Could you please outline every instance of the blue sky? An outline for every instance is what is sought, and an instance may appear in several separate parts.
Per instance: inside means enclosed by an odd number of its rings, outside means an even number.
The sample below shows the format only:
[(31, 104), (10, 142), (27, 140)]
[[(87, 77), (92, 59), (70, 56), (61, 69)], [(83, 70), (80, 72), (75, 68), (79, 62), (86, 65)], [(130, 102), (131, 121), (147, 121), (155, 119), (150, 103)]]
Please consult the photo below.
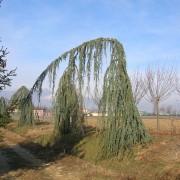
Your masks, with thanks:
[(14, 79), (10, 89), (17, 90), (20, 86), (24, 85), (30, 88), (34, 83), (36, 79), (45, 68), (56, 58), (66, 51), (86, 41), (100, 37), (110, 37), (118, 39), (123, 45), (125, 50), (128, 70), (130, 73), (136, 67), (145, 68), (148, 62), (161, 61), (171, 62), (175, 64), (178, 70), (180, 66), (180, 0), (90, 0), (67, 0), (63, 1), (53, 0), (3, 0), (0, 10), (0, 29), (1, 45), (7, 47), (9, 52), (8, 58), (8, 68), (11, 69), (17, 67), (17, 75)]

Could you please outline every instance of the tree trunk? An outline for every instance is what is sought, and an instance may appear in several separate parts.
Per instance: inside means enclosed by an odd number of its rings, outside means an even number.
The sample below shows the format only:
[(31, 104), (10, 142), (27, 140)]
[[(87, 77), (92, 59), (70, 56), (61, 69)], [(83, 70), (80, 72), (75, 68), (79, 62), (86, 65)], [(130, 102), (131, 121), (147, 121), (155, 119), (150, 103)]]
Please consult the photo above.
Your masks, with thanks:
[(157, 120), (157, 132), (161, 131), (160, 130), (159, 116), (159, 102), (157, 100), (156, 104), (156, 108)]

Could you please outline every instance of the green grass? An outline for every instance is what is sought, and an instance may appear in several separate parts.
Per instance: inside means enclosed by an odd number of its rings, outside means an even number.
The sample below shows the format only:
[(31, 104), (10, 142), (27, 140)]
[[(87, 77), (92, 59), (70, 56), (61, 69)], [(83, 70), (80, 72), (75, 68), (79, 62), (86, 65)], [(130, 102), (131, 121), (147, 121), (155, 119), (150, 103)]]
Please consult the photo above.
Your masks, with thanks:
[(34, 140), (34, 143), (38, 143), (40, 145), (44, 147), (47, 146), (49, 146), (54, 143), (53, 136), (50, 134), (46, 134), (48, 135), (42, 135), (38, 137)]
[(99, 145), (100, 143), (95, 134), (93, 134), (83, 138), (80, 142), (73, 147), (73, 151), (74, 155), (78, 156), (78, 157), (89, 161), (94, 162), (98, 161), (98, 155), (100, 152), (100, 147)]

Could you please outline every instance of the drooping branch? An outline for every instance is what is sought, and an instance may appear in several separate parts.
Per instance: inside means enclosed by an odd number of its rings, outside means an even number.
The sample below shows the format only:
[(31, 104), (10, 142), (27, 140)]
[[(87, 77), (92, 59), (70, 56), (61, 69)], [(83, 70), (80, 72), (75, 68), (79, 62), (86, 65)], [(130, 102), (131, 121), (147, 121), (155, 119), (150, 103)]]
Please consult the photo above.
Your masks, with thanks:
[(54, 107), (55, 115), (55, 134), (66, 134), (77, 130), (79, 123), (78, 123), (79, 103), (78, 95), (73, 81), (72, 80), (72, 76), (68, 70), (66, 70), (60, 80), (58, 89), (55, 95)]
[(52, 83), (52, 92), (54, 92), (55, 82), (57, 71), (59, 68), (61, 62), (67, 60), (70, 62), (71, 66), (75, 65), (75, 61), (79, 60), (79, 74), (78, 78), (79, 78), (80, 85), (83, 85), (83, 75), (87, 74), (88, 83), (89, 83), (92, 66), (92, 61), (94, 61), (94, 80), (97, 86), (97, 83), (99, 79), (99, 74), (102, 64), (102, 57), (103, 53), (106, 54), (106, 49), (110, 43), (110, 47), (117, 43), (117, 40), (108, 38), (99, 38), (97, 39), (86, 42), (81, 45), (80, 45), (75, 48), (71, 49), (71, 50), (66, 52), (62, 55), (53, 61), (41, 74), (37, 79), (31, 90), (31, 94), (35, 91), (37, 91), (40, 95), (42, 91), (42, 84), (45, 78), (45, 77), (49, 75), (49, 81), (51, 85)]
[[(116, 56), (112, 56), (110, 65), (107, 70), (104, 77), (103, 94), (101, 101), (100, 107), (103, 114), (102, 120), (104, 121), (103, 125), (105, 126), (101, 129), (105, 129), (104, 134), (104, 140), (102, 150), (102, 157), (110, 157), (114, 155), (118, 155), (122, 157), (122, 154), (125, 150), (133, 147), (133, 144), (139, 143), (143, 146), (149, 144), (150, 138), (142, 122), (138, 111), (134, 103), (130, 80), (127, 74), (124, 61), (120, 61), (124, 58), (123, 53), (121, 53), (118, 60)], [(119, 46), (118, 49), (123, 51), (122, 47)]]

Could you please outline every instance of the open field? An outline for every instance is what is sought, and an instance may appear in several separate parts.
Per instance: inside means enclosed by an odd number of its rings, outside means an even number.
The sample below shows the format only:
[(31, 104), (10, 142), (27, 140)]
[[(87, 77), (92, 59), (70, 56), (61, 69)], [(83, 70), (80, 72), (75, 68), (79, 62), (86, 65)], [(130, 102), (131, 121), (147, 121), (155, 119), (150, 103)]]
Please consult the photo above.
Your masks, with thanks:
[[(171, 118), (169, 117), (161, 117), (160, 120), (160, 132), (167, 133), (171, 133), (180, 134), (180, 117), (176, 118), (176, 117)], [(145, 127), (150, 131), (156, 131), (157, 121), (156, 117), (144, 117), (142, 118), (144, 125), (145, 123)]]
[[(173, 118), (167, 117), (162, 117), (164, 116), (160, 117), (160, 132), (163, 133), (169, 133), (180, 134), (180, 117), (171, 117)], [(144, 124), (148, 131), (153, 132), (157, 131), (156, 130), (156, 125), (157, 121), (155, 116), (150, 116), (152, 117), (147, 116), (143, 116), (142, 119)], [(94, 127), (98, 127), (99, 125), (99, 119), (98, 121), (97, 117), (86, 117), (85, 121), (85, 125)]]

